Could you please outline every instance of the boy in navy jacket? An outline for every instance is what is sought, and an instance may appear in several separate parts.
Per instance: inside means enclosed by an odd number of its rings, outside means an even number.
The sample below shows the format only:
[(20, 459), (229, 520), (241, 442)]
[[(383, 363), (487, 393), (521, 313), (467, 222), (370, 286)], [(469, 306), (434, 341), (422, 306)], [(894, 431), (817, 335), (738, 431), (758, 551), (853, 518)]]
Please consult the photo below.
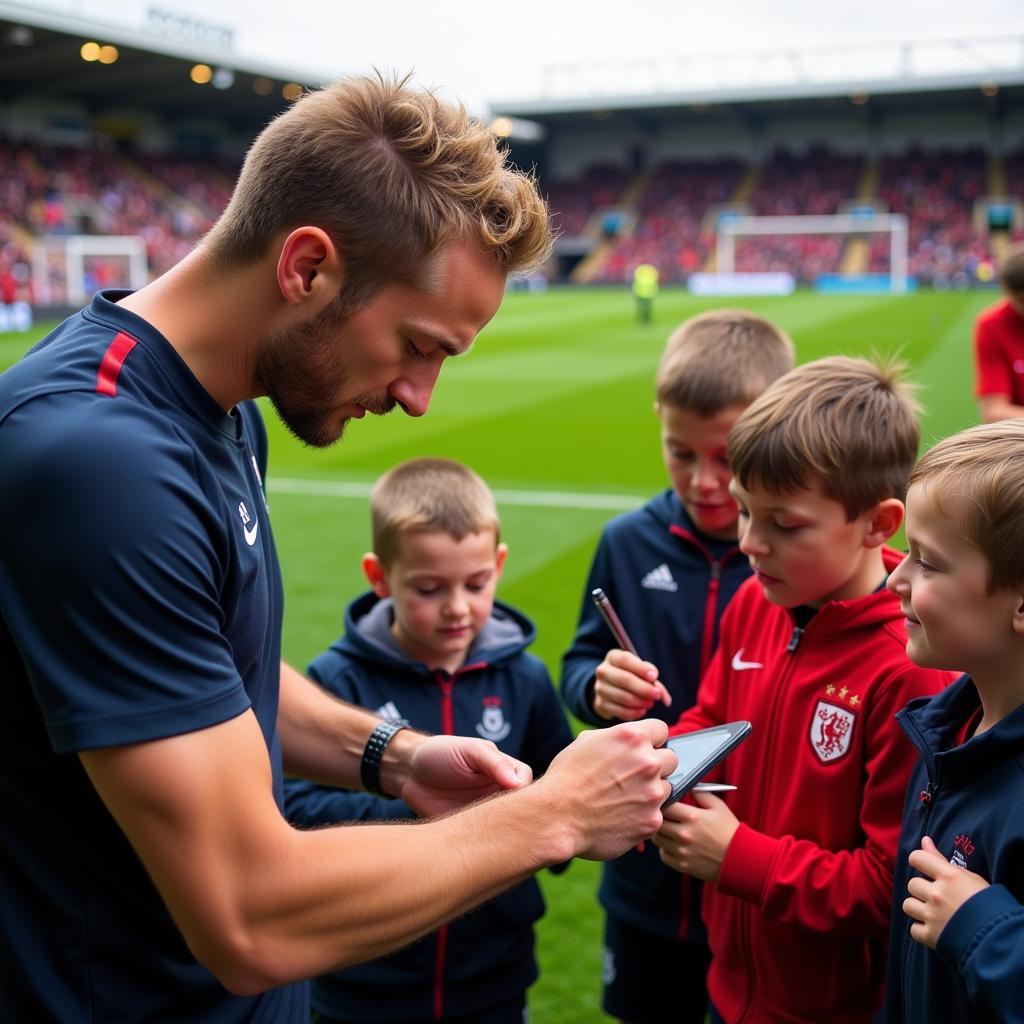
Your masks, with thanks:
[[(538, 776), (572, 737), (544, 663), (525, 650), (536, 634), (529, 619), (493, 598), (508, 548), (499, 542), (499, 522), (493, 496), (482, 480), (468, 468), (445, 459), (418, 459), (397, 466), (378, 481), (372, 492), (373, 552), (364, 556), (363, 567), (372, 588), (347, 608), (344, 636), (310, 664), (309, 676), (339, 697), (430, 733), (481, 736), (528, 763)], [(454, 921), (392, 956), (313, 980), (312, 1002), (322, 1022), (412, 1022), (454, 1019), (471, 1024), (522, 1024), (528, 988), (537, 977), (532, 926), (545, 910), (539, 887), (531, 878), (463, 919)], [(403, 802), (288, 780), (285, 812), (295, 824), (318, 825), (341, 821), (413, 817)]]
[[(744, 408), (793, 363), (792, 341), (773, 325), (745, 311), (723, 309), (694, 316), (670, 335), (657, 372), (655, 410), (661, 425), (661, 448), (672, 487), (654, 497), (641, 509), (612, 519), (602, 534), (587, 581), (578, 628), (562, 666), (561, 687), (566, 706), (583, 722), (599, 726), (651, 716), (670, 722), (694, 702), (699, 678), (714, 648), (719, 617), (737, 587), (751, 572), (736, 543), (737, 508), (728, 491), (731, 472), (725, 449), (727, 433)], [(700, 915), (700, 885), (666, 868), (650, 845), (605, 865), (599, 897), (607, 913), (604, 958), (604, 1010), (622, 1020), (642, 1024), (664, 1021), (668, 1004), (678, 1024), (703, 1024), (705, 1006), (704, 979), (709, 956)], [(621, 650), (589, 598), (599, 586), (608, 595), (642, 658)], [(681, 986), (688, 993), (684, 1005), (678, 1005)]]
[(740, 506), (740, 545), (755, 573), (741, 586), (722, 618), (717, 652), (700, 684), (698, 700), (669, 732), (680, 733), (737, 720), (751, 721), (753, 733), (719, 768), (715, 780), (738, 787), (721, 799), (707, 792), (664, 808), (665, 823), (654, 839), (668, 865), (705, 881), (703, 909), (712, 956), (707, 986), (713, 1008), (726, 1024), (870, 1024), (881, 1007), (894, 870), (903, 797), (913, 760), (893, 717), (911, 699), (939, 691), (953, 676), (914, 665), (906, 656), (906, 632), (898, 601), (883, 585), (901, 556), (884, 545), (902, 523), (904, 493), (920, 440), (915, 406), (896, 366), (884, 367), (838, 356), (802, 365), (775, 382), (738, 420), (727, 440), (734, 473), (731, 489)]
[(907, 653), (915, 663), (968, 673), (936, 697), (913, 702), (896, 717), (921, 757), (908, 787), (897, 863), (885, 1024), (918, 1021), (971, 1022), (1024, 1021), (1024, 580), (1024, 420), (1008, 420), (970, 429), (939, 443), (921, 458), (911, 475), (907, 503), (908, 554), (888, 583), (900, 598), (908, 629)]

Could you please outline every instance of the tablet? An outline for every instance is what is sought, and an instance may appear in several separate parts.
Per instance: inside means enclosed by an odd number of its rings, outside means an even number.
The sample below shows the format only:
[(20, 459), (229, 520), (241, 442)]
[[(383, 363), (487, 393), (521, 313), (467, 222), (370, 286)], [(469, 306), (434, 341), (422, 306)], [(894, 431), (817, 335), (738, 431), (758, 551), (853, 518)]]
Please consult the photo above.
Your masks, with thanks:
[(749, 735), (752, 726), (746, 721), (737, 721), (669, 738), (665, 745), (676, 753), (679, 762), (675, 771), (666, 778), (673, 788), (665, 804), (671, 803), (680, 799)]

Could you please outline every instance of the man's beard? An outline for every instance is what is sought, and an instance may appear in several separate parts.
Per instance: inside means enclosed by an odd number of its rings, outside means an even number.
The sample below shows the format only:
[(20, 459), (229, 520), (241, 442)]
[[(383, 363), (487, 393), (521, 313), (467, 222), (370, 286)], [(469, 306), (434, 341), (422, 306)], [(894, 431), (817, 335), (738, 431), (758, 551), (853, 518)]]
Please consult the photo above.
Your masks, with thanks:
[(265, 339), (257, 358), (256, 380), (273, 405), (283, 423), (294, 436), (308, 446), (319, 448), (328, 447), (342, 438), (348, 419), (336, 419), (330, 414), (341, 404), (361, 406), (374, 415), (384, 415), (393, 410), (398, 402), (387, 393), (371, 393), (343, 398), (349, 374), (342, 358), (336, 352), (341, 346), (338, 336), (341, 323), (346, 319), (326, 312), (311, 322), (287, 329)]

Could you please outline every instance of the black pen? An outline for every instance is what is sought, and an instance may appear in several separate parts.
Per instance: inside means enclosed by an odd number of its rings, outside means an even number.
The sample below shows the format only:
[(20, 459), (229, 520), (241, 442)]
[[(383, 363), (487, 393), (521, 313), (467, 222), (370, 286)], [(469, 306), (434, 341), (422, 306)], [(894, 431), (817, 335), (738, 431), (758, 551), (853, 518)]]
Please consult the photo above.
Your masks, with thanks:
[[(631, 640), (613, 606), (607, 596), (601, 588), (595, 588), (592, 592), (592, 598), (602, 617), (615, 638), (620, 648), (639, 658), (641, 657)], [(671, 698), (665, 686), (658, 681), (657, 684), (662, 694), (662, 702), (667, 706), (671, 706)]]

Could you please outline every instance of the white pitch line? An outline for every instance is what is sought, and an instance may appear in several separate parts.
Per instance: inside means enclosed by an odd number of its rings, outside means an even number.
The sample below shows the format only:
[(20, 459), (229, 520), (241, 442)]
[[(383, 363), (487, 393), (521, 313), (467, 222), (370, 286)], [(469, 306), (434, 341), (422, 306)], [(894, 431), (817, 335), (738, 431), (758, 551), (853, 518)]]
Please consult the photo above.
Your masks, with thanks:
[[(532, 507), (552, 507), (620, 511), (633, 509), (643, 504), (647, 498), (629, 495), (497, 489), (493, 492), (498, 505), (512, 505)], [(267, 483), (268, 491), (286, 494), (302, 494), (319, 497), (364, 499), (368, 497), (373, 485), (361, 482), (282, 478), (270, 476)]]

